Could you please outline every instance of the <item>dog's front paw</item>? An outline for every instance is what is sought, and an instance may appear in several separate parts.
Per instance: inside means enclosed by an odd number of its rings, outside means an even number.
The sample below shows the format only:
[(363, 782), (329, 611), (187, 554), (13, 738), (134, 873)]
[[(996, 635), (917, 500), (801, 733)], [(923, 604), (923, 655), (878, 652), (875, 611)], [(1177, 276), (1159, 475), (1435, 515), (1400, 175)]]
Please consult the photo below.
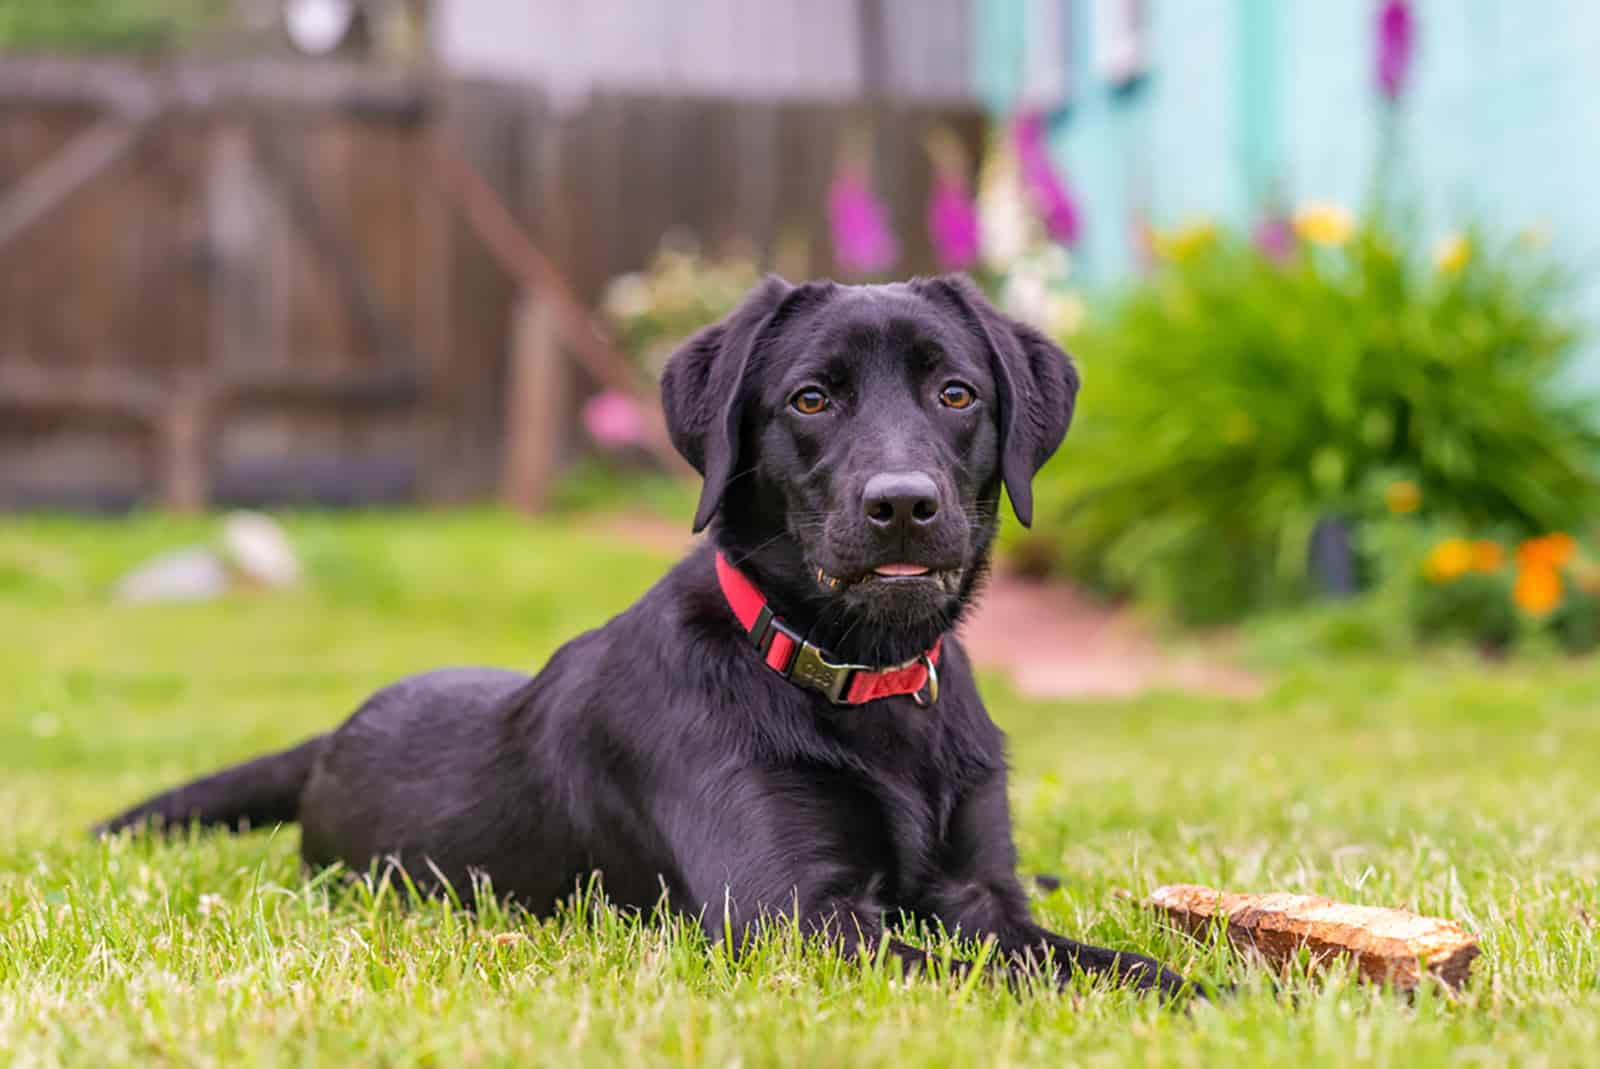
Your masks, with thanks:
[(1128, 969), (1124, 976), (1126, 981), (1141, 991), (1156, 994), (1164, 1003), (1183, 1004), (1195, 1001), (1214, 1002), (1232, 993), (1232, 985), (1225, 986), (1191, 979), (1159, 964), (1141, 962)]

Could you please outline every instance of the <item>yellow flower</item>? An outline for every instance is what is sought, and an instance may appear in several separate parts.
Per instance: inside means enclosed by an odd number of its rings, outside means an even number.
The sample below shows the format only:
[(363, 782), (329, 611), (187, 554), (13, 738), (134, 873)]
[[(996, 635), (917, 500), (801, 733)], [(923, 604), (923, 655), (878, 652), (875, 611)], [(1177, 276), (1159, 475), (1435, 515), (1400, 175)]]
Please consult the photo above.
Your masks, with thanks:
[(1569, 534), (1558, 532), (1525, 541), (1517, 548), (1517, 562), (1525, 567), (1539, 566), (1555, 569), (1562, 567), (1572, 560), (1576, 551), (1576, 540)]
[(1473, 572), (1486, 573), (1496, 573), (1503, 567), (1505, 554), (1502, 546), (1494, 541), (1486, 540), (1478, 540), (1471, 543), (1472, 558), (1470, 568)]
[(1385, 493), (1385, 502), (1390, 512), (1396, 514), (1408, 514), (1416, 512), (1421, 504), (1421, 489), (1415, 482), (1408, 480), (1397, 480), (1387, 487)]
[(1087, 316), (1087, 307), (1083, 300), (1075, 293), (1053, 293), (1044, 303), (1044, 316), (1043, 321), (1047, 332), (1057, 337), (1065, 337), (1075, 334), (1083, 325)]
[(1295, 230), (1299, 237), (1312, 243), (1327, 246), (1340, 246), (1349, 241), (1355, 231), (1355, 222), (1350, 212), (1342, 206), (1331, 202), (1308, 202), (1295, 213), (1293, 220)]
[(1153, 236), (1154, 247), (1160, 256), (1180, 262), (1188, 261), (1215, 244), (1218, 234), (1217, 225), (1206, 218), (1188, 223), (1177, 229), (1167, 233), (1156, 232)]
[(1526, 564), (1519, 570), (1513, 592), (1514, 601), (1521, 610), (1532, 616), (1546, 616), (1559, 606), (1562, 596), (1562, 586), (1560, 577), (1554, 567), (1541, 563)]
[(1472, 545), (1464, 539), (1452, 538), (1441, 542), (1431, 551), (1423, 565), (1424, 576), (1433, 583), (1451, 582), (1467, 572), (1473, 566), (1474, 556)]
[(1433, 252), (1434, 263), (1439, 272), (1446, 275), (1455, 275), (1464, 269), (1472, 259), (1473, 249), (1470, 239), (1464, 235), (1457, 233), (1442, 238), (1434, 245)]

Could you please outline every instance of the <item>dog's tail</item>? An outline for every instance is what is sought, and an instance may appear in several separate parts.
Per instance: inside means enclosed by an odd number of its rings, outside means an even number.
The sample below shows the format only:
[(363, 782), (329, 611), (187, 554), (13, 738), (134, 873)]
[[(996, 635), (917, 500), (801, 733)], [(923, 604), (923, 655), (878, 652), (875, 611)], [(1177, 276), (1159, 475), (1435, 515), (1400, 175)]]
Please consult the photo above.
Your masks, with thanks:
[(130, 827), (153, 826), (170, 830), (183, 830), (190, 822), (239, 830), (268, 827), (278, 823), (291, 822), (297, 818), (299, 798), (327, 736), (318, 736), (290, 749), (249, 761), (159, 794), (94, 827), (95, 834), (105, 835)]

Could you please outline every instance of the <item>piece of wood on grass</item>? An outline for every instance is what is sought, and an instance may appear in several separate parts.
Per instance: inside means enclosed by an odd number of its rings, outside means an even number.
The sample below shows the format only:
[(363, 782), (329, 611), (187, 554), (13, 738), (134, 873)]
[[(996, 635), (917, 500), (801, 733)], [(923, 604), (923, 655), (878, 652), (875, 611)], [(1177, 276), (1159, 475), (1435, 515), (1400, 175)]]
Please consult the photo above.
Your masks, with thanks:
[(1195, 885), (1169, 885), (1153, 891), (1146, 905), (1164, 913), (1191, 935), (1202, 936), (1217, 923), (1225, 923), (1230, 941), (1237, 947), (1253, 949), (1275, 964), (1288, 964), (1305, 948), (1316, 965), (1341, 956), (1352, 961), (1363, 979), (1412, 991), (1429, 973), (1456, 990), (1466, 981), (1471, 964), (1479, 952), (1478, 940), (1453, 921), (1417, 915), (1404, 910), (1343, 903), (1319, 896), (1286, 893), (1242, 894)]

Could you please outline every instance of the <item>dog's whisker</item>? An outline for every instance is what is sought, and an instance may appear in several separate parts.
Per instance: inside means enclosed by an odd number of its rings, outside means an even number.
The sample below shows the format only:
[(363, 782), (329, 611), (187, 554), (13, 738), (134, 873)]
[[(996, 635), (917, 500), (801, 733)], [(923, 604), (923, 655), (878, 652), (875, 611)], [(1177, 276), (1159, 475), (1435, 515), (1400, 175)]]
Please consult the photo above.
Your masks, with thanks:
[(790, 536), (789, 532), (781, 531), (750, 549), (745, 551), (735, 559), (730, 556), (730, 562), (737, 567), (747, 562), (760, 552), (785, 538)]

